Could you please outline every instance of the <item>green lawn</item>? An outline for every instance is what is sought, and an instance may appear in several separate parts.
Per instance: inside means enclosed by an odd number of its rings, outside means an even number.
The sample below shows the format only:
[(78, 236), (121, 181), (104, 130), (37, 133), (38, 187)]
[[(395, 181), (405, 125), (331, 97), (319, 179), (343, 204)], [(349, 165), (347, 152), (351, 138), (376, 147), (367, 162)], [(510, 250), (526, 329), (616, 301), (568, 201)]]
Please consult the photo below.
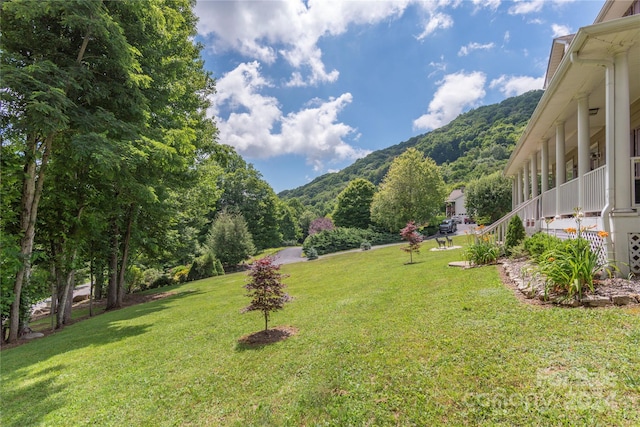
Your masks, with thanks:
[(261, 313), (240, 314), (240, 309), (249, 303), (242, 287), (247, 277), (242, 272), (174, 287), (177, 296), (108, 313), (74, 324), (59, 333), (1, 353), (2, 426), (48, 425), (53, 426), (108, 425), (118, 426), (235, 425), (241, 426), (390, 425), (640, 425), (640, 314), (630, 309), (571, 309), (531, 307), (520, 302), (501, 283), (495, 266), (465, 270), (447, 267), (447, 262), (462, 259), (462, 250), (432, 252), (430, 241), (410, 266), (403, 264), (410, 258), (396, 246), (329, 257), (314, 261), (283, 266), (289, 293), (296, 299), (272, 317), (270, 326), (287, 325), (298, 328), (298, 334), (282, 342), (255, 348), (238, 345), (238, 338), (263, 328)]

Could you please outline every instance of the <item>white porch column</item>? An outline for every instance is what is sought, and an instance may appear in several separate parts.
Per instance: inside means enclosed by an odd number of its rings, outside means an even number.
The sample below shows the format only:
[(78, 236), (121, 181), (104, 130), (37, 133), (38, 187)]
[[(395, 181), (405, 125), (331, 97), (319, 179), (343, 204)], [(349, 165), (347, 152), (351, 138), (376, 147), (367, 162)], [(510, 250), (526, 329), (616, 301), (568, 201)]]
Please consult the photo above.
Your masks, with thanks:
[(541, 152), (541, 193), (543, 194), (550, 189), (548, 187), (549, 177), (549, 159), (548, 144), (548, 140), (544, 140), (542, 143)]
[(565, 126), (564, 122), (557, 122), (556, 125), (556, 178), (556, 217), (560, 216), (561, 196), (560, 185), (566, 182), (565, 146)]
[(517, 205), (521, 204), (523, 200), (523, 196), (522, 183), (523, 183), (522, 178), (522, 169), (518, 169), (517, 182)]
[(523, 175), (524, 181), (523, 186), (524, 194), (523, 192), (524, 200), (525, 202), (529, 200), (530, 198), (529, 176), (529, 165), (526, 161), (523, 166)]
[(585, 181), (584, 175), (589, 171), (589, 160), (590, 140), (588, 96), (585, 94), (580, 94), (578, 98), (577, 124), (578, 140), (578, 203), (579, 207), (584, 208), (586, 198), (584, 181)]
[(615, 153), (614, 157), (615, 179), (615, 206), (614, 211), (631, 211), (631, 176), (630, 153), (630, 110), (628, 56), (626, 51), (615, 55), (614, 61), (615, 77), (615, 105), (614, 109), (615, 113)]
[(537, 156), (537, 151), (531, 156), (530, 161), (531, 185), (531, 199), (538, 197), (539, 194), (538, 189), (538, 179)]

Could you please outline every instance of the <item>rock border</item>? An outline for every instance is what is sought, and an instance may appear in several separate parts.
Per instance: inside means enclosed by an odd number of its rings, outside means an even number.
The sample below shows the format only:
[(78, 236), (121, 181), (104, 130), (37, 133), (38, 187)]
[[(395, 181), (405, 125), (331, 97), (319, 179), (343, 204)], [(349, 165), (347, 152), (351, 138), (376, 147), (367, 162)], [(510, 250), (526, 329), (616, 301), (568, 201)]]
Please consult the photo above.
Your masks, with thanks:
[(565, 294), (550, 293), (545, 296), (545, 286), (544, 277), (535, 272), (535, 268), (529, 259), (501, 259), (499, 263), (503, 282), (509, 285), (520, 295), (522, 300), (539, 304), (547, 304), (566, 307), (586, 307), (590, 308), (619, 306), (619, 307), (640, 305), (640, 280), (636, 278), (632, 280), (620, 278), (608, 278), (601, 280), (594, 280), (594, 292), (588, 292), (580, 299), (567, 299)]

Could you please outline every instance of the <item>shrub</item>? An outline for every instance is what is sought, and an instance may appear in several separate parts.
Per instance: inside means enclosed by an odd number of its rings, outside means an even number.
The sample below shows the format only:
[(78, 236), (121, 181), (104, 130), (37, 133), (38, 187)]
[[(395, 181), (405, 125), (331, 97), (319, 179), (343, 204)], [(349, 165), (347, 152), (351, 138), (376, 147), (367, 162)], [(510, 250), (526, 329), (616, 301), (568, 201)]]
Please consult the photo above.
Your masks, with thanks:
[[(567, 299), (574, 298), (580, 299), (586, 290), (593, 291), (593, 279), (596, 274), (606, 272), (611, 276), (615, 267), (608, 262), (602, 260), (599, 253), (592, 250), (590, 242), (582, 237), (582, 233), (588, 229), (581, 226), (583, 214), (580, 208), (576, 208), (574, 216), (577, 226), (576, 228), (568, 228), (564, 230), (571, 235), (575, 233), (576, 237), (567, 240), (544, 252), (539, 261), (538, 271), (546, 277), (545, 294), (551, 290), (566, 293)], [(605, 238), (608, 234), (600, 231), (599, 238)]]
[(511, 248), (515, 247), (525, 239), (526, 235), (525, 229), (521, 219), (518, 215), (514, 215), (511, 219), (508, 225), (507, 230), (505, 241), (505, 250), (510, 253)]
[(308, 235), (314, 235), (322, 231), (327, 230), (331, 230), (335, 229), (334, 222), (329, 218), (325, 217), (321, 217), (313, 220), (309, 226)]
[(220, 260), (216, 258), (215, 257), (214, 266), (216, 274), (217, 275), (224, 275), (225, 273), (223, 266)]
[(171, 273), (173, 278), (175, 282), (180, 283), (185, 283), (187, 280), (188, 275), (190, 270), (190, 266), (188, 265), (181, 265), (183, 266), (178, 266), (171, 269)]
[(371, 245), (377, 245), (389, 243), (395, 243), (400, 241), (398, 235), (394, 234), (377, 232), (370, 229), (366, 230), (354, 228), (345, 228), (339, 227), (332, 230), (325, 230), (313, 235), (308, 236), (303, 243), (303, 251), (308, 254), (308, 249), (312, 247), (316, 249), (319, 255), (352, 249), (360, 248), (363, 241), (365, 240), (369, 241)]
[(473, 240), (466, 248), (464, 254), (465, 259), (473, 265), (486, 265), (495, 263), (500, 255), (501, 249), (492, 236), (484, 234), (485, 235), (473, 235)]
[(367, 240), (363, 240), (360, 246), (360, 247), (363, 251), (370, 250), (372, 246), (370, 242)]
[(218, 275), (218, 273), (215, 265), (216, 259), (209, 251), (203, 255), (195, 259), (191, 266), (186, 279), (188, 281), (192, 281), (206, 278), (211, 277)]
[(317, 250), (313, 247), (311, 247), (305, 250), (306, 257), (307, 255), (308, 260), (314, 260), (318, 258), (318, 254)]
[(527, 238), (523, 241), (524, 248), (534, 260), (534, 261), (539, 262), (544, 253), (562, 244), (562, 240), (554, 236), (542, 232), (538, 232)]
[(147, 289), (153, 289), (161, 287), (168, 286), (175, 284), (173, 278), (166, 274), (163, 274), (157, 278), (152, 282), (150, 284)]

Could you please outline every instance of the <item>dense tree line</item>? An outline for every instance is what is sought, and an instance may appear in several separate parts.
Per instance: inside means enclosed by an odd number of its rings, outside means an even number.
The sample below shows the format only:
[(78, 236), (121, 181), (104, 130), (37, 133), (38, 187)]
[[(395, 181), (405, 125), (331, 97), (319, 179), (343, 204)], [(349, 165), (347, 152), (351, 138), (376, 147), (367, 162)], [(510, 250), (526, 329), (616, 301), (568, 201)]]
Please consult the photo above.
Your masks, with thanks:
[[(145, 278), (161, 283), (200, 277), (207, 272), (218, 272), (220, 260), (214, 255), (212, 229), (219, 211), (241, 217), (257, 249), (281, 245), (284, 238), (301, 242), (304, 222), (315, 216), (294, 200), (281, 202), (259, 173), (230, 148), (217, 142), (215, 122), (205, 116), (216, 82), (204, 68), (200, 45), (194, 42), (197, 21), (193, 12), (194, 0), (44, 1), (9, 0), (1, 3), (0, 72), (1, 169), (0, 240), (0, 311), (3, 327), (2, 340), (15, 341), (28, 321), (31, 303), (51, 293), (58, 329), (69, 322), (73, 287), (81, 280), (92, 280), (97, 298), (105, 297), (108, 310), (121, 306), (124, 295)], [(191, 276), (187, 264), (198, 262)]]

